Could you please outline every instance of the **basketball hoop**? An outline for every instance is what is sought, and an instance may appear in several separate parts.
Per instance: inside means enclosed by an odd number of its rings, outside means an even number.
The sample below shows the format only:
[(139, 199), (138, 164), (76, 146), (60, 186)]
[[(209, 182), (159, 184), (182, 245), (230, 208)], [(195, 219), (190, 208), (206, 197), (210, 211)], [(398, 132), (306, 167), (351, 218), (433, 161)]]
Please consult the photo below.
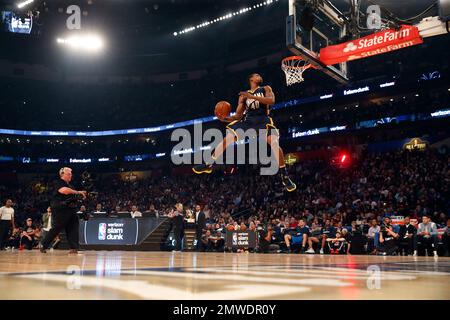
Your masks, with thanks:
[(300, 83), (304, 81), (303, 72), (312, 67), (314, 67), (301, 57), (299, 56), (291, 56), (283, 59), (281, 67), (285, 74), (286, 78), (286, 82), (288, 86), (296, 83)]

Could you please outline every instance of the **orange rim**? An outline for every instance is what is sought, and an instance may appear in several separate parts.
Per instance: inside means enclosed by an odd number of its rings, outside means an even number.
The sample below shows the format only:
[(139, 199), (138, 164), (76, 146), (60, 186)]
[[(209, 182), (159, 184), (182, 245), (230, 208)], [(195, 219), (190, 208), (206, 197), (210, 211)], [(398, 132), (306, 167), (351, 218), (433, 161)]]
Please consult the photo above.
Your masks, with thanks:
[[(312, 64), (308, 63), (307, 62), (303, 57), (299, 56), (290, 56), (283, 59), (282, 60), (282, 64), (288, 68), (295, 69), (301, 69), (305, 70), (311, 68), (315, 68)], [(290, 61), (295, 61), (293, 60), (301, 61), (305, 61), (305, 64), (301, 66), (293, 66), (287, 63)]]

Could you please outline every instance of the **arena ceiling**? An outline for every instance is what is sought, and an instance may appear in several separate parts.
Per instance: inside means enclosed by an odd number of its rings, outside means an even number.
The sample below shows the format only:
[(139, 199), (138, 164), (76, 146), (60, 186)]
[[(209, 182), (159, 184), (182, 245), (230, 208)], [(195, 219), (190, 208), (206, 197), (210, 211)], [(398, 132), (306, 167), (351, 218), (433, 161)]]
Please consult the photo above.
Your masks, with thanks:
[[(243, 7), (262, 2), (258, 0), (177, 0), (158, 1), (138, 0), (74, 0), (69, 3), (79, 5), (83, 11), (82, 28), (89, 31), (94, 30), (101, 33), (106, 39), (107, 51), (99, 57), (86, 57), (67, 54), (61, 51), (55, 44), (55, 38), (67, 31), (65, 27), (67, 1), (60, 0), (50, 1), (35, 0), (29, 8), (35, 12), (39, 10), (39, 19), (35, 20), (35, 31), (29, 36), (1, 33), (0, 38), (3, 47), (8, 49), (0, 51), (0, 58), (16, 62), (24, 62), (48, 65), (52, 67), (69, 69), (73, 67), (79, 72), (83, 70), (92, 71), (95, 64), (96, 69), (114, 73), (151, 73), (183, 71), (200, 67), (213, 67), (219, 64), (226, 64), (276, 52), (285, 52), (285, 29), (284, 20), (287, 13), (287, 0), (281, 0), (266, 7), (198, 31), (178, 37), (173, 37), (173, 32), (225, 14), (231, 10), (238, 10)], [(415, 15), (434, 2), (434, 0), (372, 0), (403, 18)], [(344, 11), (348, 10), (348, 0), (332, 0), (334, 4)], [(7, 10), (16, 4), (19, 0), (7, 0), (2, 2), (1, 10)], [(363, 6), (369, 4), (368, 0), (363, 0)]]

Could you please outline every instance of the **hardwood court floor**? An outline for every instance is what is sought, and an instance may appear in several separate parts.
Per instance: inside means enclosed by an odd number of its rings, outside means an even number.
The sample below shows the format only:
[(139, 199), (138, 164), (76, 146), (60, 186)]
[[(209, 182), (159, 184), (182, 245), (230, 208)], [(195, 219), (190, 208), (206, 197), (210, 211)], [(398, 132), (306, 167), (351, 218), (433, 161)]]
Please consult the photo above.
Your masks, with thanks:
[(4, 252), (0, 253), (0, 299), (210, 299), (230, 300), (237, 299), (450, 299), (450, 258), (412, 257), (351, 256), (224, 253), (199, 253), (86, 251), (81, 255), (69, 256), (66, 251), (56, 251), (43, 254), (37, 251)]

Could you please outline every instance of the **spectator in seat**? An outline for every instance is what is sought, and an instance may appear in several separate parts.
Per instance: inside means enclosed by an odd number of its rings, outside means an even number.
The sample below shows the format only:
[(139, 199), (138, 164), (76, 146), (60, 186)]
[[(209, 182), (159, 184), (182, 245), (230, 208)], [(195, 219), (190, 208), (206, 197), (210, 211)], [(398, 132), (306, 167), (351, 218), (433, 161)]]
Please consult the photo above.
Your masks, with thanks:
[(270, 246), (272, 242), (272, 237), (274, 233), (273, 227), (270, 223), (267, 227), (259, 231), (259, 251), (263, 253), (268, 253), (270, 249)]
[(138, 218), (142, 217), (142, 213), (139, 211), (137, 206), (135, 205), (133, 205), (130, 213), (132, 219), (133, 218)]
[(347, 250), (347, 243), (346, 239), (342, 236), (341, 232), (337, 231), (336, 234), (335, 238), (328, 238), (327, 241), (329, 247), (330, 253), (331, 254), (344, 254), (348, 253)]
[(398, 249), (396, 242), (396, 241), (399, 237), (399, 235), (393, 231), (393, 226), (392, 226), (390, 218), (386, 217), (384, 220), (383, 224), (380, 231), (379, 238), (380, 246), (381, 244), (382, 255), (395, 255)]
[(404, 224), (400, 226), (399, 233), (399, 237), (398, 239), (400, 254), (408, 255), (412, 255), (414, 250), (414, 238), (417, 231), (415, 227), (410, 223), (410, 218), (408, 215), (404, 220)]
[(11, 249), (20, 247), (20, 242), (22, 231), (20, 228), (15, 228), (9, 238), (6, 244), (7, 248), (11, 248)]
[[(304, 253), (308, 238), (309, 234), (309, 228), (307, 227), (304, 219), (300, 219), (296, 228), (290, 228), (285, 235), (284, 238), (288, 253), (291, 253), (291, 244), (298, 245), (296, 244), (301, 244), (300, 253)], [(292, 226), (292, 221), (291, 224)]]
[(120, 215), (118, 215), (121, 211), (121, 207), (118, 205), (116, 205), (114, 209), (115, 210), (110, 211), (109, 216), (109, 217), (114, 218), (116, 218)]
[(82, 205), (77, 213), (77, 214), (79, 218), (83, 217), (87, 214), (86, 207), (83, 205)]
[(377, 246), (376, 244), (378, 243), (377, 239), (375, 239), (376, 234), (379, 233), (380, 233), (380, 227), (376, 219), (372, 219), (371, 223), (371, 227), (369, 228), (367, 236), (368, 240), (368, 252), (371, 254), (376, 254), (377, 252)]
[(206, 230), (206, 232), (201, 236), (198, 247), (198, 250), (202, 252), (206, 251), (210, 251), (212, 250), (211, 241), (210, 243), (211, 232), (210, 230)]
[(216, 231), (214, 235), (210, 235), (209, 240), (209, 245), (212, 250), (217, 252), (221, 252), (224, 251), (224, 245), (225, 243), (220, 232), (218, 231)]
[(330, 219), (327, 219), (326, 218), (324, 227), (322, 228), (321, 235), (321, 245), (320, 254), (322, 254), (324, 253), (324, 249), (327, 242), (326, 242), (328, 238), (335, 238), (337, 229), (333, 226)]
[(26, 248), (27, 250), (31, 250), (34, 246), (36, 241), (35, 240), (37, 233), (37, 228), (33, 225), (33, 221), (31, 218), (27, 218), (25, 227), (23, 229), (21, 234), (20, 243), (20, 249)]
[(353, 225), (355, 226), (352, 226), (352, 230), (348, 236), (348, 248), (347, 252), (350, 254), (357, 254), (355, 255), (367, 253), (366, 252), (365, 247), (366, 241), (367, 243), (367, 238), (365, 237), (360, 229), (357, 225)]
[(92, 213), (97, 214), (104, 214), (107, 212), (102, 208), (102, 204), (100, 203), (99, 202), (96, 206), (96, 210)]
[(159, 213), (156, 209), (154, 204), (150, 204), (148, 212), (149, 212), (157, 218), (159, 218)]
[(425, 215), (422, 217), (422, 221), (419, 225), (415, 239), (414, 252), (414, 256), (417, 256), (417, 248), (419, 241), (425, 248), (432, 247), (434, 257), (437, 257), (437, 248), (438, 240), (437, 235), (438, 235), (436, 223), (432, 222), (429, 216)]
[(450, 256), (450, 219), (448, 219), (447, 222), (445, 229), (444, 227), (444, 232), (442, 236), (442, 241), (445, 247), (446, 257)]
[(313, 222), (311, 225), (310, 235), (308, 238), (308, 247), (310, 248), (305, 252), (309, 254), (313, 254), (316, 252), (315, 251), (313, 247), (313, 243), (317, 243), (316, 244), (320, 243), (321, 232), (322, 230), (321, 226)]

